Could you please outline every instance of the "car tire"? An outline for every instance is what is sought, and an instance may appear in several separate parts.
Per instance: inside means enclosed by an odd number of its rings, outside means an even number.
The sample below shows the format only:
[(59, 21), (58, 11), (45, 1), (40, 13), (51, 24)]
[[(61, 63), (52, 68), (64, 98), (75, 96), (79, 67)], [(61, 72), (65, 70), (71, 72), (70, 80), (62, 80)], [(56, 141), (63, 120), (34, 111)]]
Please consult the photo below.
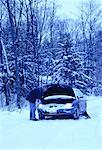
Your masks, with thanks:
[(79, 119), (79, 108), (76, 108), (74, 113), (73, 116), (73, 117), (75, 120)]
[(39, 112), (39, 119), (41, 120), (45, 119), (45, 115), (43, 114), (39, 111), (38, 114)]

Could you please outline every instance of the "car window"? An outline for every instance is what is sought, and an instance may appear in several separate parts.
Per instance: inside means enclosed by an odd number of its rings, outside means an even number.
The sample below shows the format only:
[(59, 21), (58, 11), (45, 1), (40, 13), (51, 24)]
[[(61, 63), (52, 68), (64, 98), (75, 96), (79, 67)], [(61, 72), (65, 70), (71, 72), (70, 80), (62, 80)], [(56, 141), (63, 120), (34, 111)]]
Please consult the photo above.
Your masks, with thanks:
[(73, 88), (74, 92), (76, 97), (81, 98), (85, 97), (84, 96), (82, 92), (78, 89), (77, 88)]

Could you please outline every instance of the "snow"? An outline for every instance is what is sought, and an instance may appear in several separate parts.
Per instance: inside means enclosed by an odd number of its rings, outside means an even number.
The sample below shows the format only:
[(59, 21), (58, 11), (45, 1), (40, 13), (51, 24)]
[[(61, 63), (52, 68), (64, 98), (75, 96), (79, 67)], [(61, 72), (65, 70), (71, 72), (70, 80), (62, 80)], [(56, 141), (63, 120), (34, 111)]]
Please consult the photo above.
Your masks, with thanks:
[(51, 83), (52, 79), (52, 77), (50, 76), (39, 76), (39, 78), (40, 82), (45, 83)]
[(8, 74), (11, 74), (9, 67), (9, 65), (7, 55), (4, 44), (1, 38), (1, 43), (3, 52), (5, 59), (7, 71)]
[(3, 73), (0, 72), (0, 77), (3, 77), (4, 76)]
[(29, 110), (24, 110), (20, 111), (10, 112), (0, 110), (0, 150), (53, 150), (91, 150), (89, 149), (96, 150), (100, 150), (102, 147), (102, 97), (97, 97), (91, 96), (93, 97), (86, 97), (88, 98), (87, 103), (88, 108), (88, 112), (92, 119), (86, 119), (82, 117), (78, 120), (68, 119), (45, 120), (34, 122), (36, 121), (30, 121), (29, 118)]

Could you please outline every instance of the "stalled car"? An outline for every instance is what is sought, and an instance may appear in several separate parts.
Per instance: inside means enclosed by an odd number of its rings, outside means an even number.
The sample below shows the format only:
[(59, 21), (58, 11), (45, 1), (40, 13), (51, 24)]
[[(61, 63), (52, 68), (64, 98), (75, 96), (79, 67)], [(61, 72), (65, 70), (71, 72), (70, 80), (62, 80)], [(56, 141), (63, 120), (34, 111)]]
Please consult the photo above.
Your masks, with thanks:
[(80, 115), (83, 115), (86, 111), (87, 107), (86, 103), (86, 99), (84, 99), (84, 96), (82, 92), (78, 89), (72, 88), (66, 85), (52, 84), (50, 85), (46, 85), (48, 86), (44, 87), (43, 99), (39, 105), (37, 107), (39, 118), (39, 119), (43, 119), (48, 116), (71, 116), (75, 119), (79, 119)]

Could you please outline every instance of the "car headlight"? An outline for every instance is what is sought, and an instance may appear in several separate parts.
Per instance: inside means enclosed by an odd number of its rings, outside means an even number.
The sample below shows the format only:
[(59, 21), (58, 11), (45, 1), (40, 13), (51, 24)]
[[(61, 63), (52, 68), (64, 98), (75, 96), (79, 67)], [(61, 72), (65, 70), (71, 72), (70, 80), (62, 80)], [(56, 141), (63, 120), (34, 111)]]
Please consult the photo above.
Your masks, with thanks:
[(66, 105), (65, 103), (65, 108), (71, 108), (72, 106), (72, 104), (71, 103), (67, 103)]

